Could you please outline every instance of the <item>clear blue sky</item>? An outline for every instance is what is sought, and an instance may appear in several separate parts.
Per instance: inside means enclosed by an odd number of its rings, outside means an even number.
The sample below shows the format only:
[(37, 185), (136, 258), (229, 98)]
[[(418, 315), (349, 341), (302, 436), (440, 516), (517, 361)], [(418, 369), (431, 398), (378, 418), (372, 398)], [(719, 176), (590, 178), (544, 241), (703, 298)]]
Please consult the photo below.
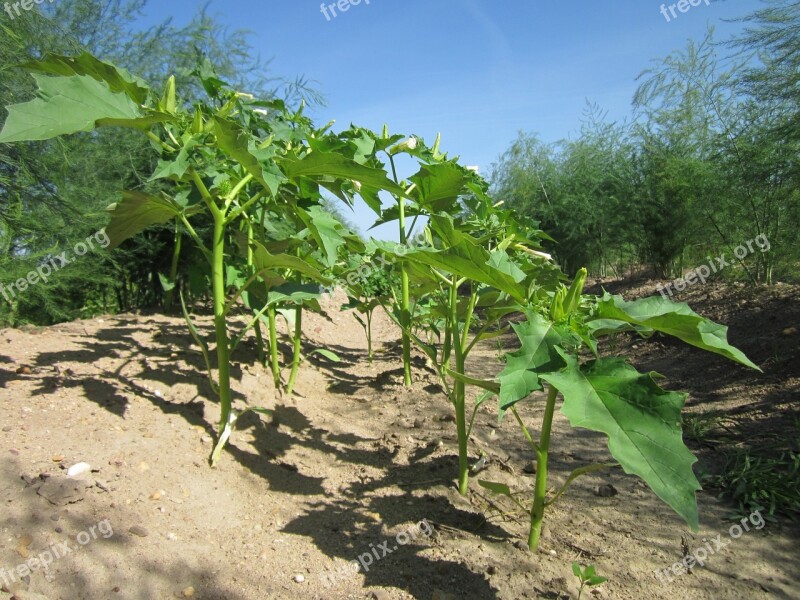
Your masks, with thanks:
[[(415, 133), (430, 141), (441, 131), (443, 149), (469, 165), (478, 165), (484, 174), (521, 130), (536, 132), (547, 143), (575, 135), (587, 99), (599, 104), (613, 121), (628, 117), (637, 75), (653, 60), (685, 47), (687, 39), (701, 40), (709, 24), (716, 26), (718, 40), (742, 26), (723, 21), (747, 14), (762, 5), (758, 0), (703, 0), (696, 6), (668, 21), (660, 12), (661, 0), (368, 0), (327, 19), (320, 9), (321, 0), (212, 0), (208, 11), (230, 27), (253, 30), (251, 42), (264, 59), (272, 58), (273, 73), (291, 78), (300, 74), (312, 79), (327, 98), (327, 106), (312, 113), (320, 124), (336, 118), (337, 127), (346, 128), (351, 122), (375, 129), (388, 123), (392, 132)], [(147, 9), (147, 22), (171, 16), (181, 25), (202, 3), (196, 0), (151, 1)], [(365, 231), (373, 216), (360, 206), (352, 220)]]

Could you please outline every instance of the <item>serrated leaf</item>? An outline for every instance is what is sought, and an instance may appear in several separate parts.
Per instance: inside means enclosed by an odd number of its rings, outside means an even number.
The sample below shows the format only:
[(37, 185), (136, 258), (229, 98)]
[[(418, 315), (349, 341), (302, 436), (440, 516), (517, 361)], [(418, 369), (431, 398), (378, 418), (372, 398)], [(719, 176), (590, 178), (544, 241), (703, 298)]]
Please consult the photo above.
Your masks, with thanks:
[(274, 148), (258, 149), (252, 135), (234, 122), (214, 116), (214, 130), (219, 146), (240, 164), (275, 197), (280, 185), (285, 179), (273, 161), (274, 153)]
[(680, 415), (686, 399), (685, 394), (663, 390), (654, 381), (655, 373), (641, 374), (620, 358), (598, 359), (581, 367), (576, 359), (562, 352), (562, 357), (567, 365), (562, 372), (541, 374), (541, 378), (557, 388), (565, 396), (561, 410), (573, 426), (603, 433), (608, 437), (608, 446), (611, 453), (627, 473), (636, 475), (643, 479), (657, 495), (678, 513), (695, 531), (699, 527), (695, 492), (701, 488), (691, 468), (697, 460), (684, 444), (680, 424)]
[(408, 179), (416, 185), (411, 194), (412, 198), (421, 206), (431, 213), (450, 212), (456, 208), (458, 197), (466, 191), (466, 185), (469, 179), (463, 168), (453, 162), (448, 162), (439, 164), (423, 165), (417, 173)]
[(53, 77), (33, 74), (39, 88), (38, 97), (26, 103), (8, 106), (8, 116), (0, 136), (0, 142), (43, 140), (50, 139), (61, 135), (94, 130), (99, 120), (114, 119), (116, 124), (145, 117), (138, 107), (125, 93), (111, 91), (107, 84), (86, 75), (66, 77)]
[(353, 180), (370, 187), (384, 190), (397, 195), (404, 195), (403, 189), (388, 178), (383, 170), (361, 165), (351, 159), (336, 153), (312, 152), (301, 159), (287, 159), (282, 162), (283, 169), (288, 177), (293, 180), (302, 177), (309, 177), (313, 178), (322, 177), (341, 178)]
[(511, 325), (522, 344), (519, 351), (507, 354), (505, 368), (498, 377), (500, 384), (500, 417), (509, 408), (532, 393), (543, 389), (540, 379), (541, 374), (560, 370), (565, 366), (565, 362), (557, 350), (563, 340), (555, 325), (536, 312), (528, 311), (526, 322)]
[(25, 63), (20, 66), (30, 71), (37, 71), (54, 75), (68, 76), (77, 75), (88, 75), (99, 81), (105, 82), (113, 92), (124, 92), (139, 105), (144, 104), (149, 94), (149, 89), (146, 83), (141, 79), (132, 75), (127, 71), (112, 64), (101, 60), (84, 51), (76, 57), (71, 57), (52, 53), (48, 53), (40, 60)]
[(111, 220), (106, 228), (106, 232), (110, 240), (110, 248), (114, 248), (123, 242), (152, 225), (165, 223), (181, 214), (182, 208), (174, 202), (165, 198), (134, 191), (125, 191), (123, 195), (123, 199), (118, 203), (113, 204), (107, 208), (111, 214)]
[(624, 322), (658, 331), (675, 337), (691, 345), (723, 356), (731, 360), (760, 371), (761, 369), (749, 360), (743, 352), (729, 344), (727, 337), (728, 328), (698, 315), (685, 303), (675, 303), (660, 296), (645, 298), (629, 302), (617, 295), (613, 296), (607, 293), (597, 302), (597, 318), (602, 319), (610, 319)]

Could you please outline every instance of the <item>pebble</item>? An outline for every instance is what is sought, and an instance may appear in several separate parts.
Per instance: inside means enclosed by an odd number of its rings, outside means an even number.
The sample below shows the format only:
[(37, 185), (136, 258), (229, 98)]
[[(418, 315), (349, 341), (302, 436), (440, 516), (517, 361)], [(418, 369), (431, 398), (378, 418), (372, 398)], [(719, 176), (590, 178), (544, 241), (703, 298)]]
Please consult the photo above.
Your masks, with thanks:
[(70, 467), (67, 471), (67, 478), (77, 478), (81, 476), (91, 472), (91, 467), (88, 463), (84, 462), (80, 462)]
[(418, 418), (414, 420), (414, 424), (413, 425), (415, 429), (420, 429), (424, 427), (424, 419), (422, 419)]
[(186, 598), (190, 598), (194, 596), (195, 594), (195, 590), (192, 586), (188, 586), (182, 590), (182, 596)]
[(528, 461), (523, 468), (523, 472), (527, 474), (536, 474), (537, 470), (536, 462), (534, 461)]
[(595, 495), (602, 497), (611, 497), (615, 496), (619, 493), (614, 486), (610, 484), (602, 484), (595, 489)]
[(455, 417), (451, 414), (444, 414), (446, 415), (442, 415), (439, 419), (440, 422), (455, 422)]
[(304, 575), (298, 573), (293, 576), (293, 581), (297, 583), (301, 583), (305, 582), (305, 578)]
[(136, 536), (141, 537), (145, 537), (149, 536), (148, 530), (143, 527), (136, 525), (129, 528), (129, 533)]
[(9, 432), (13, 431), (13, 427), (9, 426), (7, 426), (2, 429), (3, 432)]

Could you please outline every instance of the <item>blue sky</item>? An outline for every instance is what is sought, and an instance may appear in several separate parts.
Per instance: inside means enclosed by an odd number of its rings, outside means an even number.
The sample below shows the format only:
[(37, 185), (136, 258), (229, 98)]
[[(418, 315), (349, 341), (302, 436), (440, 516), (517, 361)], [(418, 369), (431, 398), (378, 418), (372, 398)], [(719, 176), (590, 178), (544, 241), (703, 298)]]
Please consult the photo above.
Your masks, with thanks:
[[(443, 150), (462, 157), (464, 164), (479, 166), (484, 175), (521, 130), (535, 132), (548, 143), (576, 135), (587, 100), (597, 103), (615, 121), (628, 117), (637, 76), (653, 60), (685, 47), (687, 39), (701, 40), (709, 24), (714, 25), (721, 40), (742, 26), (724, 20), (748, 14), (762, 4), (757, 0), (704, 1), (668, 21), (660, 12), (660, 0), (368, 0), (327, 19), (320, 9), (321, 0), (212, 0), (208, 10), (229, 27), (253, 30), (251, 42), (264, 59), (272, 58), (273, 73), (291, 78), (301, 74), (314, 81), (327, 98), (327, 106), (312, 112), (319, 125), (335, 118), (338, 128), (346, 128), (351, 122), (375, 129), (388, 123), (392, 132), (415, 133), (430, 141), (441, 131)], [(172, 16), (179, 25), (203, 3), (189, 0), (152, 1), (146, 10), (148, 22)], [(371, 224), (373, 216), (359, 205), (352, 220), (364, 231)]]

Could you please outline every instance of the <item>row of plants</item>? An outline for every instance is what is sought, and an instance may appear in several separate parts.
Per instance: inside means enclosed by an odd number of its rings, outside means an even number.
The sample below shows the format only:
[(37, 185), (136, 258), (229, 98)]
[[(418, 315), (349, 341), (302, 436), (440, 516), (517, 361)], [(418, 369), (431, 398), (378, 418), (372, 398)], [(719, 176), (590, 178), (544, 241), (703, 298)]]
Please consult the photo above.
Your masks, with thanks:
[[(656, 297), (629, 302), (616, 295), (584, 295), (585, 269), (570, 282), (540, 246), (549, 236), (491, 195), (487, 183), (476, 173), (422, 139), (355, 127), (336, 133), (329, 124), (319, 128), (300, 110), (290, 110), (282, 101), (263, 101), (229, 87), (206, 60), (193, 72), (207, 93), (206, 101), (183, 103), (172, 77), (157, 94), (144, 81), (88, 54), (73, 57), (52, 55), (25, 65), (40, 88), (36, 99), (9, 107), (0, 142), (39, 140), (110, 127), (131, 127), (147, 137), (159, 160), (151, 179), (165, 182), (159, 196), (135, 189), (123, 191), (121, 200), (111, 206), (107, 233), (115, 247), (152, 225), (175, 222), (174, 266), (163, 285), (175, 286), (184, 239), (191, 240), (204, 259), (213, 307), (215, 336), (213, 354), (179, 293), (189, 330), (202, 351), (220, 408), (219, 431), (209, 462), (217, 466), (239, 418), (248, 411), (271, 413), (268, 407), (232, 404), (230, 358), (252, 331), (258, 358), (272, 371), (275, 386), (291, 393), (300, 373), (304, 311), (319, 311), (321, 289), (340, 281), (364, 326), (372, 357), (371, 326), (373, 311), (382, 306), (401, 330), (404, 384), (412, 384), (412, 347), (423, 353), (434, 367), (454, 411), (458, 443), (458, 490), (466, 496), (469, 489), (469, 441), (480, 405), (497, 397), (501, 419), (510, 412), (537, 459), (536, 482), (530, 512), (529, 548), (537, 549), (545, 512), (578, 476), (614, 465), (586, 465), (570, 473), (562, 489), (548, 493), (548, 463), (553, 419), (560, 394), (563, 412), (573, 426), (606, 434), (611, 455), (626, 473), (636, 474), (695, 530), (698, 526), (695, 493), (700, 487), (691, 467), (696, 460), (683, 443), (680, 421), (686, 394), (661, 389), (656, 373), (640, 373), (623, 358), (600, 353), (603, 338), (629, 330), (646, 338), (658, 331), (752, 368), (758, 368), (727, 341), (727, 329), (696, 314), (687, 306)], [(376, 223), (397, 223), (400, 244), (376, 240), (362, 241), (323, 206), (326, 193), (351, 206), (358, 195), (376, 214)], [(520, 341), (520, 350), (506, 354), (504, 370), (493, 380), (470, 375), (467, 368), (470, 355), (483, 341), (501, 339), (513, 330)], [(517, 405), (524, 401), (543, 404), (543, 421), (537, 437), (522, 419)], [(278, 345), (278, 319), (285, 320), (291, 333), (291, 357), (285, 382)], [(518, 501), (507, 485), (481, 481), (481, 485)], [(410, 177), (398, 177), (398, 162), (415, 164)], [(314, 349), (328, 360), (339, 360), (329, 349)], [(233, 316), (247, 315), (244, 326), (234, 324)], [(470, 387), (480, 390), (474, 402), (468, 402)], [(369, 277), (351, 275), (364, 272), (364, 264), (373, 266)], [(523, 315), (521, 322), (510, 324), (511, 315)]]

